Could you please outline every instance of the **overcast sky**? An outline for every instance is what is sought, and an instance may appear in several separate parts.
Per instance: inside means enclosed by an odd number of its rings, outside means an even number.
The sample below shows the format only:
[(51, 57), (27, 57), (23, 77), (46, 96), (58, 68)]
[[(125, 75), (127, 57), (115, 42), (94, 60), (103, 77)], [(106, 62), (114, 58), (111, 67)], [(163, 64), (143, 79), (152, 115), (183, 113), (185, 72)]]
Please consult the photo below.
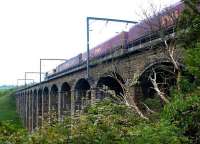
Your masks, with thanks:
[[(35, 71), (39, 71), (39, 58), (63, 58), (67, 59), (80, 53), (86, 51), (86, 17), (89, 16), (111, 18), (139, 21), (141, 18), (141, 12), (140, 8), (147, 9), (150, 2), (163, 7), (175, 3), (180, 0), (0, 0), (0, 75), (0, 85), (6, 84), (8, 85), (17, 83), (17, 79), (24, 78), (24, 72)], [(127, 30), (131, 25), (100, 22), (91, 22), (91, 47), (103, 41), (112, 35), (123, 30)], [(41, 70), (46, 71), (54, 67), (57, 63), (61, 63), (60, 61), (55, 63), (51, 62), (43, 62)], [(29, 74), (26, 78), (36, 78), (36, 75)], [(23, 84), (22, 80), (19, 84)]]

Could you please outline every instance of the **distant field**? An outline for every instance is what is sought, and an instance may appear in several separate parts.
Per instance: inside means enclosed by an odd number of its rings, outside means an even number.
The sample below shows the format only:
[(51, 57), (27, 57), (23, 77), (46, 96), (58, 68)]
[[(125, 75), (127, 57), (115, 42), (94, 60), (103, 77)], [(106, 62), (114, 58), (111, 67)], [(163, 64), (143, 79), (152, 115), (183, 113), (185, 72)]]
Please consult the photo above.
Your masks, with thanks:
[(9, 90), (5, 89), (7, 90), (0, 90), (0, 121), (4, 121), (7, 120), (18, 125), (21, 125), (18, 115), (16, 112), (16, 108), (14, 92), (16, 90), (12, 89), (7, 89)]

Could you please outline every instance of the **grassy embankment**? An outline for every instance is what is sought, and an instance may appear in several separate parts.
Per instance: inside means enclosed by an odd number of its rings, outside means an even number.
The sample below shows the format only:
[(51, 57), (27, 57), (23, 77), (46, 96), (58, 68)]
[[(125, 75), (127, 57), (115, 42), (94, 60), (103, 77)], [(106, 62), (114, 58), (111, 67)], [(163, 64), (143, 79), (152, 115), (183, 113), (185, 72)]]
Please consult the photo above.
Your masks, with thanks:
[(14, 93), (15, 90), (13, 89), (7, 89), (9, 90), (5, 89), (7, 90), (0, 90), (0, 121), (10, 121), (10, 122), (15, 124), (21, 126), (21, 124), (18, 114), (16, 112), (16, 103)]

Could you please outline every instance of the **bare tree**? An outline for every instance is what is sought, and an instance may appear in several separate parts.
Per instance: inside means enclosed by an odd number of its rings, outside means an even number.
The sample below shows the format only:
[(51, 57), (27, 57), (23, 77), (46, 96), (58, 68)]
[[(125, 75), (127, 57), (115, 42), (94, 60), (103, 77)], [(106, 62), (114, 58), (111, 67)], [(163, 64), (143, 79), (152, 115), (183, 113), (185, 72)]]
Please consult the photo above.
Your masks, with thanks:
[[(138, 75), (139, 77), (138, 73), (135, 73), (132, 79), (126, 79), (125, 82), (122, 82), (118, 77), (116, 74), (116, 72), (113, 72), (111, 76), (111, 77), (115, 78), (115, 79), (120, 85), (123, 91), (124, 92), (119, 95), (115, 95), (119, 100), (127, 106), (133, 108), (133, 110), (136, 110), (134, 111), (140, 115), (138, 116), (140, 116), (145, 119), (148, 119), (148, 117), (146, 117), (140, 109), (138, 105), (138, 103), (136, 99), (137, 99), (134, 94), (133, 94), (131, 90), (138, 81)], [(153, 111), (151, 110), (146, 106), (152, 113)]]
[(154, 69), (152, 69), (153, 73), (153, 77), (151, 76), (149, 76), (149, 78), (151, 81), (153, 85), (153, 88), (156, 92), (159, 97), (160, 95), (161, 101), (162, 99), (165, 103), (169, 103), (169, 101), (166, 97), (164, 92), (162, 92), (162, 91), (159, 87), (157, 81), (157, 74)]
[[(175, 10), (176, 11), (172, 11), (170, 7), (165, 9), (161, 11), (157, 9), (152, 5), (150, 5), (151, 9), (151, 14), (144, 10), (142, 13), (144, 16), (144, 20), (141, 22), (145, 24), (140, 26), (145, 26), (140, 29), (144, 29), (144, 32), (148, 33), (150, 39), (150, 41), (152, 36), (156, 35), (158, 40), (160, 41), (160, 50), (164, 52), (167, 55), (165, 55), (168, 59), (173, 65), (174, 66), (174, 70), (169, 72), (175, 74), (176, 76), (177, 71), (179, 76), (180, 72), (180, 69), (179, 58), (177, 58), (177, 51), (176, 36), (175, 29), (178, 22), (178, 17), (179, 13)], [(135, 112), (139, 114), (142, 118), (147, 119), (149, 118), (143, 113), (138, 103), (142, 104), (150, 114), (155, 112), (149, 108), (146, 104), (142, 102), (138, 102), (136, 96), (132, 91), (133, 87), (138, 83), (139, 75), (139, 73), (135, 73), (133, 77), (134, 78), (124, 80), (123, 82), (120, 80), (116, 74), (120, 71), (117, 70), (117, 65), (115, 64), (115, 60), (112, 59), (113, 72), (110, 76), (114, 78), (119, 83), (121, 87), (123, 92), (119, 95), (114, 95), (119, 101), (123, 103), (129, 107), (132, 107)], [(160, 85), (163, 85), (159, 83), (158, 83), (157, 79), (158, 77), (158, 73), (153, 69), (152, 69), (148, 77), (152, 84), (153, 88), (162, 101), (166, 102), (164, 103), (169, 103), (169, 102), (163, 89), (161, 89)], [(167, 29), (170, 25), (171, 26), (173, 31), (172, 33), (168, 33)], [(163, 84), (167, 84), (167, 81), (163, 81)]]
[[(177, 81), (179, 81), (180, 77), (180, 64), (179, 62), (180, 58), (178, 54), (177, 42), (177, 38), (175, 30), (177, 26), (179, 19), (179, 12), (176, 8), (170, 7), (166, 8), (163, 10), (157, 9), (154, 5), (150, 4), (151, 10), (151, 14), (149, 13), (145, 10), (143, 10), (144, 19), (141, 23), (143, 23), (143, 25), (141, 24), (141, 28), (149, 34), (150, 39), (151, 41), (151, 36), (156, 35), (157, 35), (157, 40), (159, 40), (160, 45), (160, 50), (164, 53), (166, 58), (173, 64), (174, 68), (174, 70), (169, 70), (168, 67), (164, 68), (166, 72), (167, 71), (171, 74), (177, 76)], [(134, 75), (132, 79), (127, 80), (123, 83), (119, 80), (115, 74), (116, 70), (114, 70), (114, 72), (112, 76), (116, 79), (121, 86), (123, 90), (123, 94), (119, 96), (118, 96), (123, 103), (130, 107), (133, 107), (136, 112), (142, 117), (146, 119), (148, 119), (143, 113), (138, 105), (138, 103), (137, 99), (134, 94), (131, 93), (131, 88), (138, 83), (138, 78), (139, 78), (137, 73)], [(148, 74), (149, 74), (148, 78), (151, 82), (153, 87), (152, 87), (161, 100), (166, 103), (169, 103), (169, 101), (166, 94), (164, 89), (161, 88), (161, 85), (167, 85), (168, 81), (167, 79), (171, 79), (171, 75), (162, 78), (164, 79), (162, 83), (159, 83), (157, 79), (159, 74), (160, 77), (161, 75), (152, 68)], [(150, 113), (154, 113), (154, 111), (149, 108), (145, 103), (141, 102), (138, 102), (141, 103)], [(173, 30), (171, 31), (173, 32), (168, 32), (169, 29)], [(166, 74), (161, 74), (164, 75)]]
[[(180, 9), (180, 8), (172, 6), (168, 7), (163, 10), (160, 10), (160, 8), (156, 8), (153, 4), (150, 4), (150, 13), (145, 10), (142, 10), (142, 12), (144, 19), (142, 22), (146, 26), (145, 29), (150, 32), (149, 33), (151, 38), (152, 34), (156, 34), (157, 35), (161, 45), (158, 46), (160, 46), (160, 50), (164, 53), (167, 59), (173, 64), (174, 68), (174, 75), (177, 75), (177, 86), (178, 90), (179, 88), (178, 82), (180, 81), (180, 71), (181, 73), (180, 65), (180, 61), (182, 54), (179, 50), (177, 46), (177, 34), (175, 30), (176, 30), (179, 21)], [(149, 76), (150, 81), (152, 82), (153, 88), (161, 99), (165, 102), (168, 103), (169, 101), (166, 97), (166, 93), (162, 92), (158, 85), (156, 80), (157, 76), (156, 72), (152, 68), (152, 72)], [(171, 33), (167, 31), (171, 29)]]

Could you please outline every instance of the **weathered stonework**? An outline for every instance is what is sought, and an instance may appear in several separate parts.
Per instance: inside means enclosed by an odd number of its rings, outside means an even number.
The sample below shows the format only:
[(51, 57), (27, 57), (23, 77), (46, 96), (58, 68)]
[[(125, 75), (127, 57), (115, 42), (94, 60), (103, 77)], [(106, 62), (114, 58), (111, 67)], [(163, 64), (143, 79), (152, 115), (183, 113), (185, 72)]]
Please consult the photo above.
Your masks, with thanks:
[[(47, 118), (51, 108), (52, 102), (57, 106), (56, 110), (58, 114), (58, 120), (62, 120), (62, 107), (68, 107), (70, 112), (68, 114), (74, 115), (76, 109), (75, 102), (80, 103), (79, 97), (83, 97), (90, 100), (91, 104), (95, 99), (95, 89), (97, 86), (100, 78), (109, 76), (114, 72), (116, 73), (125, 81), (133, 78), (135, 74), (141, 75), (147, 68), (157, 63), (166, 62), (168, 61), (167, 57), (161, 49), (152, 49), (148, 48), (130, 52), (127, 52), (127, 50), (123, 49), (120, 51), (114, 53), (113, 55), (118, 55), (118, 57), (113, 58), (100, 62), (100, 60), (95, 63), (98, 63), (90, 66), (90, 78), (88, 79), (85, 78), (86, 74), (86, 68), (81, 69), (72, 73), (61, 76), (60, 77), (45, 81), (40, 84), (38, 84), (20, 90), (16, 92), (17, 104), (17, 109), (23, 121), (24, 126), (31, 131), (37, 127), (42, 125), (42, 120), (48, 121), (49, 119)], [(62, 84), (67, 83), (70, 89), (71, 90), (62, 90)], [(133, 95), (140, 95), (141, 93), (137, 88), (133, 90)], [(66, 102), (65, 104), (65, 99), (63, 96), (65, 92)], [(87, 84), (90, 87), (86, 87)], [(67, 102), (68, 99), (71, 102)], [(39, 104), (39, 99), (41, 101)], [(82, 107), (82, 105), (79, 106)]]

